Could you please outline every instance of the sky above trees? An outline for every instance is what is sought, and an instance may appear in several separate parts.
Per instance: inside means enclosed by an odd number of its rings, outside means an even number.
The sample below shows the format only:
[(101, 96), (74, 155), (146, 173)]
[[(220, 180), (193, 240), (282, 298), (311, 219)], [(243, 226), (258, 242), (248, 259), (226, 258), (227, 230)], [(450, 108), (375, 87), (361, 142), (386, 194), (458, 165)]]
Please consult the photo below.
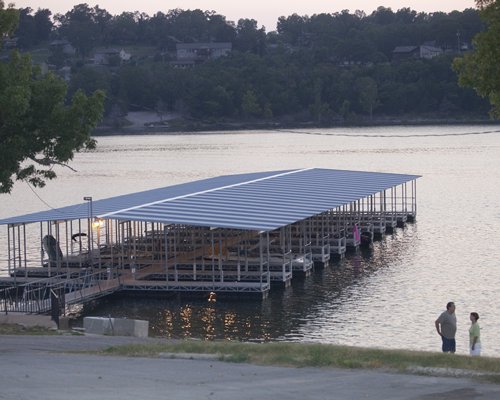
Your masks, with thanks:
[(321, 13), (333, 13), (346, 9), (351, 11), (360, 10), (370, 13), (379, 6), (390, 7), (395, 11), (401, 8), (408, 7), (417, 11), (430, 12), (440, 11), (447, 12), (455, 10), (461, 11), (467, 8), (474, 7), (474, 0), (338, 0), (276, 0), (272, 1), (266, 0), (239, 1), (229, 0), (144, 0), (140, 2), (133, 0), (102, 0), (98, 1), (72, 0), (14, 0), (15, 6), (19, 8), (30, 7), (35, 10), (39, 8), (47, 8), (54, 13), (65, 13), (73, 8), (75, 4), (86, 3), (92, 7), (96, 5), (107, 10), (110, 14), (117, 15), (124, 11), (138, 11), (152, 15), (158, 11), (166, 11), (177, 8), (188, 9), (212, 10), (222, 15), (226, 16), (227, 20), (236, 22), (241, 18), (249, 18), (257, 20), (259, 26), (264, 25), (267, 31), (275, 30), (277, 21), (280, 16), (288, 16), (294, 13), (301, 15), (309, 15)]

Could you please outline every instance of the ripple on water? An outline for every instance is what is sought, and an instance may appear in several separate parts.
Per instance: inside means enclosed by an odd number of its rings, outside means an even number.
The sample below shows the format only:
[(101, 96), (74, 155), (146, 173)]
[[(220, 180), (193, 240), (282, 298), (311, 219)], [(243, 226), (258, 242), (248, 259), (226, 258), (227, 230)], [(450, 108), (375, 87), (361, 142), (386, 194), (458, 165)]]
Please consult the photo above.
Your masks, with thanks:
[[(498, 184), (500, 180), (500, 135), (389, 138), (325, 136), (278, 132), (243, 132), (239, 134), (115, 136), (99, 138), (99, 150), (76, 155), (73, 166), (78, 172), (59, 170), (60, 179), (51, 182), (37, 193), (53, 207), (81, 202), (83, 196), (92, 195), (95, 199), (220, 175), (304, 167), (319, 167), (421, 174), (417, 187), (418, 221), (375, 243), (372, 251), (348, 256), (344, 262), (334, 264), (303, 282), (295, 282), (289, 290), (272, 292), (270, 298), (261, 303), (241, 302), (208, 304), (203, 301), (172, 299), (140, 299), (116, 297), (99, 305), (92, 314), (148, 319), (153, 333), (167, 337), (224, 338), (247, 340), (288, 340), (439, 351), (439, 338), (435, 332), (434, 321), (449, 300), (456, 301), (459, 326), (457, 337), (458, 353), (467, 353), (468, 313), (476, 310), (481, 316), (482, 338), (485, 355), (500, 356), (500, 310), (495, 306), (499, 299), (500, 275), (500, 208)], [(429, 127), (388, 127), (315, 130), (322, 134), (413, 135), (490, 131), (492, 127), (456, 126)], [(17, 185), (11, 196), (2, 199), (0, 218), (47, 208), (24, 185)], [(2, 229), (0, 239), (6, 239)], [(33, 239), (37, 252), (39, 247)]]

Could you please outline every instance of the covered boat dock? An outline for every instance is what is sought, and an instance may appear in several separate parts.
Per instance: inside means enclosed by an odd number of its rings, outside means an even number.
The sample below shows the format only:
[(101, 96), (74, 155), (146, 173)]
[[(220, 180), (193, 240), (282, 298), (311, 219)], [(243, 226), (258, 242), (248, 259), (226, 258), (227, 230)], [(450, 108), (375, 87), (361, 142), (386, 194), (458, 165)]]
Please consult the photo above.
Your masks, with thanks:
[(295, 276), (307, 276), (314, 266), (326, 266), (332, 258), (342, 258), (347, 249), (369, 244), (377, 237), (416, 218), (416, 175), (309, 168), (223, 176), (101, 200), (86, 196), (81, 204), (0, 220), (0, 225), (7, 226), (7, 276), (1, 278), (0, 311), (48, 312), (56, 298), (64, 306), (97, 298), (119, 290), (149, 291), (162, 293), (195, 292), (209, 296), (215, 293), (250, 293), (265, 298), (274, 283), (286, 287)]

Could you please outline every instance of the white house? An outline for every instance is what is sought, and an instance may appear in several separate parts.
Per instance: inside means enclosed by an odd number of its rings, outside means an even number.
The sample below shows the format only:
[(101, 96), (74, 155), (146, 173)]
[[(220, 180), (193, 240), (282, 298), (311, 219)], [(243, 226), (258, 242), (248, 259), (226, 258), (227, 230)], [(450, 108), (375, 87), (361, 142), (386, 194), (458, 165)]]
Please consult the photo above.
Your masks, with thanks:
[(130, 60), (131, 54), (122, 49), (119, 51), (116, 49), (103, 49), (105, 50), (96, 51), (94, 55), (94, 64), (101, 65), (110, 65), (112, 57), (119, 57), (120, 63), (125, 62)]

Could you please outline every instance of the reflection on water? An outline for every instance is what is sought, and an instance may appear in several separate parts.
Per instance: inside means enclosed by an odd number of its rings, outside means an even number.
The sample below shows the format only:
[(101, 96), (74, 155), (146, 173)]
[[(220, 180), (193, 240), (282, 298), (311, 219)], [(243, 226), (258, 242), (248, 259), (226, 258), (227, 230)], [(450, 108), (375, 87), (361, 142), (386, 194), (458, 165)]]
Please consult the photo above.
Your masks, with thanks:
[[(314, 341), (334, 343), (344, 342), (337, 337), (339, 330), (347, 329), (349, 324), (342, 309), (347, 302), (356, 301), (359, 305), (373, 299), (373, 292), (367, 283), (377, 280), (377, 275), (390, 273), (388, 265), (392, 263), (402, 263), (415, 246), (417, 239), (417, 225), (409, 225), (404, 229), (399, 229), (394, 233), (375, 243), (372, 248), (362, 249), (355, 253), (348, 253), (344, 260), (335, 262), (325, 268), (316, 268), (310, 277), (303, 279), (294, 279), (291, 287), (286, 289), (272, 290), (269, 298), (263, 301), (210, 301), (206, 298), (195, 300), (189, 300), (179, 297), (172, 299), (151, 298), (145, 299), (120, 295), (111, 301), (102, 302), (93, 313), (101, 315), (109, 315), (150, 320), (151, 335), (169, 338), (190, 338), (242, 340), (275, 340)], [(383, 285), (384, 281), (378, 283)]]
[[(256, 132), (174, 135), (117, 136), (99, 138), (98, 151), (78, 154), (72, 166), (79, 172), (59, 169), (59, 178), (36, 192), (52, 208), (82, 202), (83, 196), (92, 196), (96, 199), (226, 174), (313, 167), (405, 173), (424, 175), (417, 183), (418, 216), (416, 222), (375, 243), (372, 250), (349, 255), (344, 261), (314, 272), (307, 280), (295, 280), (288, 290), (273, 290), (265, 301), (187, 300), (181, 297), (140, 299), (136, 297), (115, 296), (102, 303), (92, 311), (93, 315), (148, 319), (152, 334), (163, 337), (246, 340), (292, 340), (439, 351), (440, 340), (435, 331), (434, 321), (450, 300), (456, 301), (458, 322), (457, 353), (467, 353), (469, 312), (479, 312), (484, 355), (500, 356), (500, 310), (496, 305), (500, 299), (500, 189), (500, 134), (457, 136), (429, 136), (494, 130), (489, 126), (429, 126), (424, 127), (388, 127), (315, 130), (328, 136), (278, 132)], [(23, 184), (17, 184), (12, 195), (1, 197), (0, 218), (48, 208)], [(0, 230), (0, 240), (5, 239), (6, 230)], [(381, 134), (396, 136), (392, 138), (374, 137)], [(0, 262), (7, 257), (0, 248)]]

